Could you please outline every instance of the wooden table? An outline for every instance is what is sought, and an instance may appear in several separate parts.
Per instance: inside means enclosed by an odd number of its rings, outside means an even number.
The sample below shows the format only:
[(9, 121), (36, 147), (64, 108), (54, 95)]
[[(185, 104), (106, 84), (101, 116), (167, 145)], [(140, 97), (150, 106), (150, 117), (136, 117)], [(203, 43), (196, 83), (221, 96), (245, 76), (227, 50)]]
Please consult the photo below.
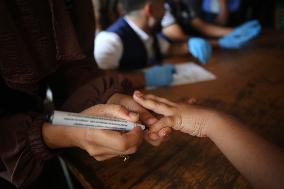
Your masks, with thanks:
[[(256, 132), (277, 145), (284, 147), (284, 33), (277, 32), (265, 32), (258, 39), (239, 50), (230, 51), (226, 50), (215, 51), (212, 59), (205, 67), (217, 76), (217, 80), (154, 90), (148, 92), (174, 100), (189, 97), (197, 97), (201, 103), (226, 111), (238, 117)], [(212, 142), (207, 139), (201, 139), (175, 132), (170, 139), (160, 146), (156, 148), (144, 143), (136, 154), (132, 155), (129, 161), (124, 163), (121, 158), (116, 158), (103, 162), (97, 162), (81, 151), (76, 150), (69, 152), (67, 160), (72, 171), (85, 188), (114, 189), (130, 188), (135, 189), (150, 189), (205, 188), (215, 189), (230, 188), (253, 188), (226, 159)], [(170, 61), (187, 61), (189, 57), (179, 57)]]

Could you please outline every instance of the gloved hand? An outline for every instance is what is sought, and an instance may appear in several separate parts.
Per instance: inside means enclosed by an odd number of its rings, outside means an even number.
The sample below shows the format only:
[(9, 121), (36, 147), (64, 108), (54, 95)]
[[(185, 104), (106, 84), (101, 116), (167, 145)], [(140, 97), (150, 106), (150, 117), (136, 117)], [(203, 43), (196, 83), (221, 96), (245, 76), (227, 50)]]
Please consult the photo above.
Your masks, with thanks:
[(173, 80), (174, 66), (170, 64), (165, 64), (167, 65), (155, 66), (153, 67), (148, 69), (144, 72), (145, 82), (146, 86), (166, 86), (170, 84)]
[(209, 59), (211, 57), (212, 49), (211, 45), (205, 40), (201, 38), (193, 37), (188, 40), (188, 48), (189, 52), (203, 64), (205, 64)]
[(254, 21), (249, 21), (245, 23), (238, 27), (230, 33), (225, 36), (218, 41), (219, 45), (223, 48), (233, 49), (237, 49), (241, 47), (244, 44), (255, 37), (259, 34), (261, 30), (261, 26), (259, 22), (256, 20), (252, 20)]

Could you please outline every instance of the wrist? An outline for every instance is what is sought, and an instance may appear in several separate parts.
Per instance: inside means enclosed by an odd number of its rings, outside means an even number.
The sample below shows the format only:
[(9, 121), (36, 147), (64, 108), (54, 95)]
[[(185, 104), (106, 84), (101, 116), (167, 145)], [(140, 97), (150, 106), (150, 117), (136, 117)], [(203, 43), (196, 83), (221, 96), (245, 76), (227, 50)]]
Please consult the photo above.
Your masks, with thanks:
[(51, 149), (65, 148), (72, 147), (77, 147), (81, 146), (77, 143), (81, 141), (75, 136), (78, 136), (78, 132), (76, 130), (75, 132), (72, 130), (76, 129), (76, 128), (61, 126), (56, 126), (49, 123), (44, 123), (43, 127), (42, 128), (42, 134), (44, 143)]

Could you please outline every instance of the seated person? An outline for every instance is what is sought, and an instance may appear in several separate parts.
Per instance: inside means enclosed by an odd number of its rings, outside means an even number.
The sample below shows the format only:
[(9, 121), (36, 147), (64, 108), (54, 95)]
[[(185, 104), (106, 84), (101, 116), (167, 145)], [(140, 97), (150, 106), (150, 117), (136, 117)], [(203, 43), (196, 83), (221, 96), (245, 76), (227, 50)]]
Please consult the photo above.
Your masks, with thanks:
[(145, 95), (137, 91), (135, 92), (133, 97), (136, 102), (154, 112), (163, 116), (158, 122), (151, 127), (150, 132), (154, 132), (162, 128), (169, 127), (187, 134), (198, 137), (207, 137), (215, 143), (220, 150), (228, 159), (252, 184), (256, 188), (268, 188), (279, 189), (284, 188), (284, 151), (280, 148), (273, 145), (255, 134), (242, 124), (230, 116), (215, 110), (193, 104), (192, 99), (188, 103), (177, 103), (152, 95)]
[(228, 24), (229, 20), (234, 19), (240, 7), (241, 0), (203, 0), (202, 3), (202, 11), (204, 15), (205, 16), (203, 16), (206, 21), (214, 23), (220, 25), (224, 25)]
[[(57, 173), (54, 169), (53, 159), (61, 152), (63, 148), (78, 147), (87, 152), (94, 158), (101, 161), (124, 154), (134, 153), (137, 149), (144, 134), (141, 130), (137, 129), (124, 133), (94, 129), (63, 127), (59, 127), (52, 124), (46, 119), (48, 114), (44, 102), (47, 86), (51, 88), (53, 96), (54, 109), (103, 116), (117, 117), (134, 121), (140, 120), (146, 124), (158, 120), (136, 103), (127, 94), (131, 93), (131, 84), (121, 76), (105, 75), (94, 65), (93, 50), (93, 43), (95, 27), (92, 12), (92, 0), (83, 1), (79, 0), (67, 1), (62, 0), (46, 1), (33, 1), (33, 3), (20, 3), (16, 0), (8, 1), (0, 1), (0, 18), (1, 22), (0, 37), (0, 144), (0, 189), (2, 178), (19, 188), (62, 188), (53, 179)], [(159, 145), (163, 139), (159, 137), (152, 138), (146, 134), (144, 138), (153, 145)]]
[[(171, 83), (173, 71), (173, 65), (160, 65), (162, 61), (163, 56), (168, 50), (169, 45), (167, 41), (156, 35), (162, 18), (164, 14), (164, 0), (138, 0), (140, 1), (124, 0), (124, 11), (126, 15), (120, 18), (110, 27), (105, 31), (100, 32), (95, 39), (95, 49), (94, 53), (97, 64), (101, 69), (110, 70), (116, 69), (119, 71), (123, 71), (126, 77), (134, 82), (137, 88), (145, 86), (165, 86)], [(209, 59), (211, 51), (209, 44), (204, 41), (203, 46), (207, 53), (204, 59), (205, 62)], [(188, 51), (187, 44), (181, 46), (180, 51), (187, 53)], [(138, 71), (134, 72), (134, 71), (146, 67), (151, 67), (143, 73)]]
[(119, 0), (93, 0), (95, 5), (94, 9), (96, 21), (96, 33), (97, 33), (108, 28), (109, 26), (115, 22), (118, 17), (122, 14), (120, 6), (121, 6), (121, 4)]
[(201, 34), (209, 37), (220, 38), (219, 40), (212, 40), (211, 43), (222, 48), (237, 49), (250, 40), (258, 35), (261, 31), (261, 27), (258, 21), (253, 21), (247, 22), (240, 26), (236, 28), (223, 27), (207, 23), (203, 21), (200, 17), (195, 4), (195, 0), (185, 1), (187, 0), (167, 0), (165, 5), (166, 9), (166, 13), (162, 21), (163, 30), (163, 34), (170, 40), (174, 42), (187, 40), (189, 35), (195, 34), (199, 35)]

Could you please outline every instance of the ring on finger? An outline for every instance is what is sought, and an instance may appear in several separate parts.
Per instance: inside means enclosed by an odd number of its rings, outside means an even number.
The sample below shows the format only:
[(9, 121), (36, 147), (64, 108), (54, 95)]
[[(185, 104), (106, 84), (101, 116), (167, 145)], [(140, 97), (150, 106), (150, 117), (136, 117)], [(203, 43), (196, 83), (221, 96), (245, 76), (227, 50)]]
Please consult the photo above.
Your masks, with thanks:
[(120, 155), (121, 158), (123, 158), (123, 162), (125, 162), (129, 160), (130, 158), (130, 156), (128, 155)]

